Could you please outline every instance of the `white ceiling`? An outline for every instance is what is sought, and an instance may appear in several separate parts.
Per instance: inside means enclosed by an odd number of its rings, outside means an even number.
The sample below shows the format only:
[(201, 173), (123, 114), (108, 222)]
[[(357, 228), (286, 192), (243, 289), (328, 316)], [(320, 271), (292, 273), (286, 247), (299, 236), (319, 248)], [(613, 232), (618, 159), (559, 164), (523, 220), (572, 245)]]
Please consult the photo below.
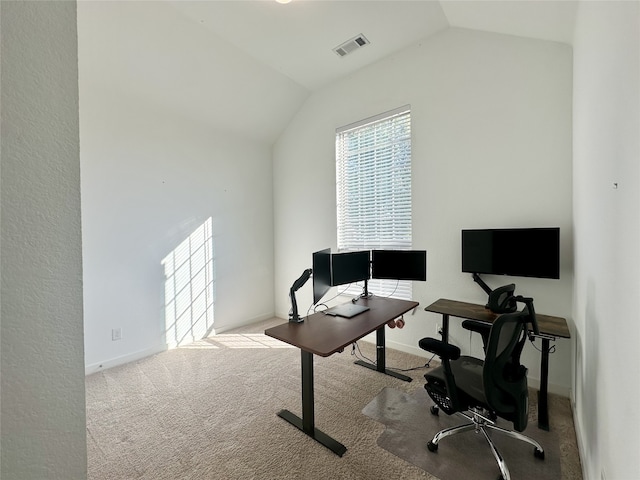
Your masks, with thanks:
[[(272, 0), (184, 0), (108, 1), (78, 0), (79, 63), (81, 92), (88, 98), (124, 98), (129, 107), (140, 101), (162, 112), (170, 112), (223, 132), (268, 142), (276, 140), (308, 97), (322, 87), (451, 27), (468, 28), (571, 44), (577, 2), (558, 0), (451, 1), (419, 0), (296, 0), (284, 5)], [(343, 58), (332, 49), (359, 34), (364, 34), (371, 43)]]
[[(258, 61), (293, 80), (310, 91), (314, 90), (449, 27), (467, 28), (571, 44), (572, 40), (577, 2), (545, 0), (460, 1), (454, 0), (389, 0), (385, 1), (357, 0), (293, 0), (288, 4), (280, 4), (273, 0), (235, 0), (231, 1), (169, 1), (170, 5), (185, 16)], [(332, 49), (359, 34), (364, 34), (371, 43), (345, 57), (338, 56)]]

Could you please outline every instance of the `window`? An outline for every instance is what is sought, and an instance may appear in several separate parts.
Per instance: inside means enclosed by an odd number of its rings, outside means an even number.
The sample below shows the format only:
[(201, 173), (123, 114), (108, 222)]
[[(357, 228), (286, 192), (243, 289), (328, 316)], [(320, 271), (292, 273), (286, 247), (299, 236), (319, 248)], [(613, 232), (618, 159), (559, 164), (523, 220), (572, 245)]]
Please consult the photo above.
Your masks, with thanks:
[[(338, 239), (338, 251), (375, 249), (410, 249), (412, 245), (411, 178), (411, 140), (410, 107), (407, 106), (337, 129), (336, 134), (337, 223)], [(411, 281), (370, 280), (370, 291), (378, 295), (411, 299)]]

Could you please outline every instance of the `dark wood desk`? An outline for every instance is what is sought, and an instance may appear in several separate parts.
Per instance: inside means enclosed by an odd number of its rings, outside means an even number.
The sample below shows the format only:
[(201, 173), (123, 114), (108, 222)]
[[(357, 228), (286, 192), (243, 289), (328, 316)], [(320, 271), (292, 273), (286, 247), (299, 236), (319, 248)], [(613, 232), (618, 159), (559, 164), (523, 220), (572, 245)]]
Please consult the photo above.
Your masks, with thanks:
[(410, 382), (411, 378), (387, 369), (385, 362), (385, 326), (387, 322), (400, 316), (419, 306), (417, 302), (388, 298), (373, 297), (358, 300), (358, 304), (366, 305), (371, 309), (350, 319), (329, 316), (319, 312), (309, 316), (301, 323), (286, 323), (265, 330), (266, 335), (300, 348), (301, 352), (302, 408), (302, 419), (288, 410), (281, 410), (278, 415), (341, 457), (346, 451), (346, 447), (315, 427), (314, 410), (313, 366), (313, 354), (326, 357), (342, 350), (349, 345), (376, 330), (377, 353), (375, 366), (359, 360), (355, 363)]
[[(541, 370), (540, 389), (538, 395), (538, 427), (545, 430), (549, 430), (548, 409), (548, 372), (550, 341), (559, 338), (570, 338), (570, 333), (565, 319), (561, 317), (550, 316), (536, 313), (536, 317), (540, 332), (539, 336), (542, 341)], [(500, 315), (492, 312), (484, 306), (475, 304), (445, 299), (440, 299), (425, 308), (426, 311), (441, 314), (443, 319), (442, 330), (443, 341), (448, 341), (449, 321), (449, 316), (492, 323)]]

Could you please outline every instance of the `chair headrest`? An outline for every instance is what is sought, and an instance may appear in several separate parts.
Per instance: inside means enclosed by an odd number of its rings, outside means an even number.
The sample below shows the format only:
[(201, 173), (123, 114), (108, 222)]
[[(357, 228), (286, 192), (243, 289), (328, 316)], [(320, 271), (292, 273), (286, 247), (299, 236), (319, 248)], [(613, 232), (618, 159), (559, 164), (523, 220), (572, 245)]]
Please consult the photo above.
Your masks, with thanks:
[(495, 289), (489, 294), (487, 307), (494, 313), (511, 313), (516, 311), (517, 305), (514, 295), (515, 288), (515, 284), (509, 284)]

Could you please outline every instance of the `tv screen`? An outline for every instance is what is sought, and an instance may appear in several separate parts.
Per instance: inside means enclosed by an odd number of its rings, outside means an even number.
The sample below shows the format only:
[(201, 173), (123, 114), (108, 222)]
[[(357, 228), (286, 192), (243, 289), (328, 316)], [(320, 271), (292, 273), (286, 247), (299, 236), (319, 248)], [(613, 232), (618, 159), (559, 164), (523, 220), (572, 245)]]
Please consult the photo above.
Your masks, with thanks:
[(520, 228), (518, 229), (494, 229), (462, 230), (462, 271), (473, 273), (559, 279), (560, 228)]
[(380, 279), (390, 279), (405, 280), (426, 281), (426, 251), (422, 250), (372, 250), (372, 271), (371, 278)]
[(370, 279), (370, 252), (368, 251), (347, 252), (331, 254), (331, 285), (335, 286), (353, 283)]
[(331, 287), (331, 251), (329, 248), (313, 253), (312, 256), (313, 301), (314, 305), (318, 303)]

